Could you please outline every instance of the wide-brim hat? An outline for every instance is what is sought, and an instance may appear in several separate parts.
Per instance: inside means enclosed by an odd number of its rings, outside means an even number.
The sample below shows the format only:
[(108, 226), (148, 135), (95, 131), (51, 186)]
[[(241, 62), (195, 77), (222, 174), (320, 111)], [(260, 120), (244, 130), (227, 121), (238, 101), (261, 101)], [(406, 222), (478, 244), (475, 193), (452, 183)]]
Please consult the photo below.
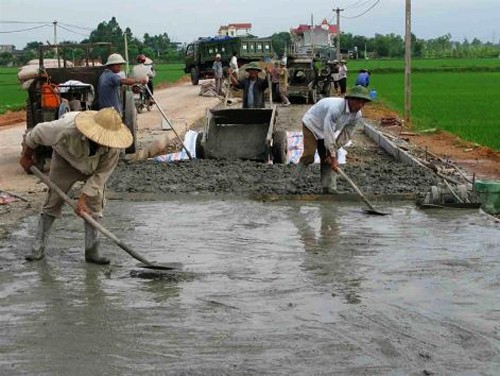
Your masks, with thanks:
[(350, 98), (361, 99), (367, 102), (373, 101), (369, 94), (369, 90), (363, 86), (359, 85), (358, 85), (354, 87), (345, 95), (346, 98)]
[(126, 64), (126, 62), (120, 54), (114, 53), (109, 56), (107, 61), (105, 65), (107, 66), (110, 65), (122, 64)]
[(76, 127), (84, 136), (100, 145), (112, 148), (116, 148), (120, 149), (129, 147), (133, 142), (133, 138), (132, 134), (125, 124), (123, 124), (120, 114), (113, 107), (110, 107), (99, 110), (101, 111), (86, 111), (82, 112), (75, 117), (75, 121)]
[(253, 62), (251, 62), (245, 67), (245, 71), (255, 70), (256, 71), (262, 71), (262, 70), (257, 63)]

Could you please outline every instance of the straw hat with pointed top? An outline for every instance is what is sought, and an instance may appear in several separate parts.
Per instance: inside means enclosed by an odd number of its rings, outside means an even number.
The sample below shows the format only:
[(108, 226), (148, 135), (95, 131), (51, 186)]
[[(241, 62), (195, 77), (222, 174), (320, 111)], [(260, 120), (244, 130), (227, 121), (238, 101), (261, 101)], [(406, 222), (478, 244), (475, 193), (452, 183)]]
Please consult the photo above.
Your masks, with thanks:
[(100, 111), (86, 111), (82, 112), (75, 117), (75, 121), (76, 127), (84, 136), (100, 145), (112, 148), (127, 148), (132, 144), (133, 140), (132, 134), (125, 124), (123, 124), (120, 115), (113, 107), (101, 109)]

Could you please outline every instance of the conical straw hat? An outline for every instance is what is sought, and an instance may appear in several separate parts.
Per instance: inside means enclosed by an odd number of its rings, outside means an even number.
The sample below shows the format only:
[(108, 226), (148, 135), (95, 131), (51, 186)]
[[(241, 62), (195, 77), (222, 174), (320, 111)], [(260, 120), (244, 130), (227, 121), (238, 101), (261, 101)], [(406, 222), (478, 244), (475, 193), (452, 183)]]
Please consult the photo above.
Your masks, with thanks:
[(133, 137), (130, 131), (125, 124), (123, 124), (119, 113), (114, 108), (111, 107), (102, 109), (99, 111), (86, 111), (82, 112), (75, 117), (76, 128), (85, 136), (91, 140), (103, 146), (114, 148), (127, 148), (133, 143)]

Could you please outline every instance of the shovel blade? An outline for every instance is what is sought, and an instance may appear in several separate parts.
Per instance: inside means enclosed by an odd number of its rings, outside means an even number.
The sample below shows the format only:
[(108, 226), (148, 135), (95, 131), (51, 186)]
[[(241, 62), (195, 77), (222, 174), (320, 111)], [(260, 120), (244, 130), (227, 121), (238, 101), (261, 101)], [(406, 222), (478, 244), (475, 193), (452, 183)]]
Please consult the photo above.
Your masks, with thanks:
[(377, 215), (382, 216), (389, 215), (389, 213), (381, 212), (376, 210), (370, 209), (363, 209), (363, 210), (366, 214)]
[(179, 270), (183, 267), (182, 263), (177, 262), (174, 262), (170, 263), (165, 263), (139, 264), (137, 266), (142, 268), (154, 270)]

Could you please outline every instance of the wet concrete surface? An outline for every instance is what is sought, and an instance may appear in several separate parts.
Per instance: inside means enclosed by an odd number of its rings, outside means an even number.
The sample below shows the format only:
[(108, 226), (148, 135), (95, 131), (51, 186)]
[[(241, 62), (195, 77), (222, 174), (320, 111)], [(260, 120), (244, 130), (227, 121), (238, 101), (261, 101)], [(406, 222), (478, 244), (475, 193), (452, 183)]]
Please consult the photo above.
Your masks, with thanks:
[(33, 264), (22, 260), (32, 241), (37, 217), (28, 217), (6, 238), (0, 240), (0, 294), (1, 298), (0, 353), (0, 375), (87, 375), (92, 374), (133, 375), (498, 375), (500, 368), (500, 308), (498, 294), (500, 283), (500, 228), (476, 211), (420, 211), (409, 203), (390, 204), (390, 217), (369, 216), (347, 203), (282, 201), (262, 202), (234, 198), (188, 195), (165, 201), (147, 202), (109, 202), (103, 224), (125, 242), (147, 258), (159, 262), (181, 262), (185, 266), (161, 279), (137, 278), (138, 262), (109, 241), (102, 241), (102, 252), (113, 260), (111, 266), (96, 266), (83, 262), (83, 225), (68, 209), (55, 227), (46, 259)]
[[(260, 162), (237, 160), (221, 160), (196, 159), (189, 161), (183, 161), (171, 163), (157, 163), (153, 161), (146, 161), (138, 163), (121, 163), (108, 181), (107, 189), (115, 192), (168, 193), (172, 194), (185, 193), (250, 195), (255, 194), (318, 194), (322, 192), (320, 181), (319, 163), (309, 166), (304, 182), (298, 186), (292, 184), (296, 165), (290, 164), (268, 164)], [(356, 159), (343, 167), (346, 173), (352, 178), (362, 191), (371, 194), (400, 194), (409, 193), (417, 195), (428, 191), (429, 187), (436, 184), (436, 178), (432, 171), (418, 166), (410, 167), (394, 161), (390, 156), (373, 145), (351, 148), (350, 152)], [(351, 186), (339, 176), (337, 180), (339, 190), (345, 192), (354, 192)]]

